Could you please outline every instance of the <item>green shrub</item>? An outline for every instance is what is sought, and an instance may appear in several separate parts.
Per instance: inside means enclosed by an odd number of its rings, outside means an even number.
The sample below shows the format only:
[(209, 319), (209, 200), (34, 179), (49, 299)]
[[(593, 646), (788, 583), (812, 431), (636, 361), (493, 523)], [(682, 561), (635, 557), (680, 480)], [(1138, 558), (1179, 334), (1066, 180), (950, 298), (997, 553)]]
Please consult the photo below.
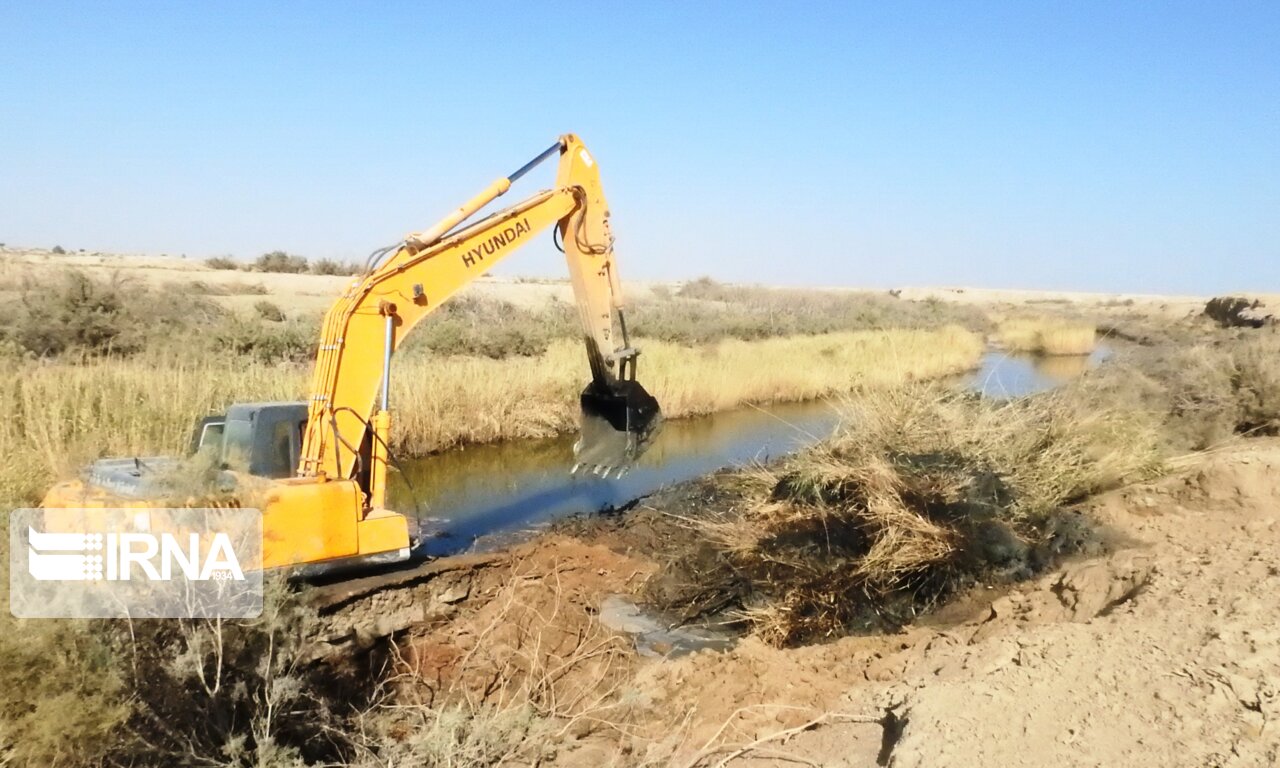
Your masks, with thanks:
[(103, 355), (126, 356), (147, 348), (189, 343), (188, 333), (218, 324), (225, 315), (219, 307), (185, 287), (171, 285), (156, 289), (115, 276), (109, 279), (96, 278), (77, 270), (67, 270), (55, 274), (38, 284), (28, 279), (21, 285), (19, 301), (0, 307), (0, 342), (36, 357), (67, 355)]
[(423, 350), (445, 355), (475, 355), (499, 359), (511, 356), (532, 356), (542, 354), (553, 340), (578, 335), (576, 311), (563, 302), (550, 302), (542, 310), (531, 310), (500, 301), (459, 295), (439, 308), (423, 322), (406, 343), (406, 351)]
[(14, 620), (6, 609), (0, 616), (0, 716), (0, 765), (27, 766), (88, 766), (100, 764), (120, 743), (119, 731), (133, 712), (123, 676), (128, 663), (92, 632), (88, 622)]
[(318, 341), (318, 327), (313, 323), (305, 323), (298, 320), (267, 324), (257, 319), (249, 320), (234, 316), (216, 326), (212, 333), (213, 343), (218, 350), (235, 355), (247, 355), (263, 361), (305, 362), (313, 359)]
[(78, 271), (68, 271), (52, 286), (36, 286), (29, 281), (24, 287), (19, 314), (10, 323), (12, 338), (25, 349), (38, 356), (57, 355), (74, 349), (95, 353), (117, 352), (126, 354), (136, 349), (140, 342), (127, 306), (129, 295), (137, 291), (136, 287), (119, 280), (97, 281)]
[(51, 253), (58, 255), (65, 255), (66, 253), (65, 249), (59, 245), (55, 245), (51, 250)]

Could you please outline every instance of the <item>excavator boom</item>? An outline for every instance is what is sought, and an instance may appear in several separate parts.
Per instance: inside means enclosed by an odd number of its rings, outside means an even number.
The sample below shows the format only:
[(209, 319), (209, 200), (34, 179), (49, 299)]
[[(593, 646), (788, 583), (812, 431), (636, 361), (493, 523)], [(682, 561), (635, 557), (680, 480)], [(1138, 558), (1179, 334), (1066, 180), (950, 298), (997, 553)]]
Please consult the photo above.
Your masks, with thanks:
[[(636, 352), (627, 337), (607, 205), (595, 160), (575, 136), (567, 135), (510, 176), (498, 179), (431, 229), (407, 236), (351, 284), (325, 317), (309, 402), (309, 414), (298, 470), (299, 476), (366, 477), (372, 508), (384, 503), (389, 422), (388, 383), (391, 355), (418, 322), (456, 293), (540, 233), (552, 227), (558, 228), (582, 325), (592, 379), (581, 398), (583, 433), (575, 448), (579, 464), (601, 474), (624, 471), (650, 443), (662, 418), (657, 403), (635, 380)], [(466, 221), (541, 161), (558, 154), (559, 164), (555, 187), (467, 225)]]

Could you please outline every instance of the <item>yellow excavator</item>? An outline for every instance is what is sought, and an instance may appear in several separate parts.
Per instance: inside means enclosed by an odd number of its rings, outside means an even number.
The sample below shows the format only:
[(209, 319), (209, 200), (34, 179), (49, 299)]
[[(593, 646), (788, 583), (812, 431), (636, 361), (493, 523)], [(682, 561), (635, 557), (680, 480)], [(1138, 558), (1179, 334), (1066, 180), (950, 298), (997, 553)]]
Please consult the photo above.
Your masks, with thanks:
[[(260, 478), (255, 498), (263, 512), (263, 568), (298, 567), (308, 571), (408, 560), (412, 545), (407, 517), (386, 507), (392, 421), (388, 392), (392, 355), (416, 324), (477, 278), (549, 227), (565, 255), (584, 334), (591, 379), (581, 395), (582, 433), (574, 448), (577, 467), (605, 476), (623, 472), (649, 445), (661, 424), (660, 406), (635, 379), (638, 351), (629, 344), (606, 201), (595, 160), (576, 135), (566, 135), (510, 176), (500, 178), (431, 228), (371, 254), (363, 270), (327, 312), (323, 322), (309, 397), (306, 402), (235, 404), (224, 415), (203, 419), (192, 439), (192, 451), (210, 451), (234, 483), (237, 472)], [(42, 502), (47, 527), (59, 529), (58, 510), (159, 506), (156, 479), (168, 458), (102, 459), (87, 469), (84, 478), (54, 486)], [(554, 187), (469, 224), (465, 223), (537, 165), (556, 155), (560, 163)]]

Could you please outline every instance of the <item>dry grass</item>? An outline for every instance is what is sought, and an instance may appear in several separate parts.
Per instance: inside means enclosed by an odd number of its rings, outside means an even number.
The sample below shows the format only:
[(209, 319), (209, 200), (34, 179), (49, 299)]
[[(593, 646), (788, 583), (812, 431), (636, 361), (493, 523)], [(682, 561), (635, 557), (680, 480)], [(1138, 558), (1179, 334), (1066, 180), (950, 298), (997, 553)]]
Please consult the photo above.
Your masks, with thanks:
[[(125, 360), (103, 359), (72, 363), (14, 360), (0, 377), (0, 407), (8, 417), (0, 423), (0, 448), (8, 458), (0, 472), (0, 492), (7, 498), (34, 500), (56, 476), (66, 476), (94, 456), (176, 454), (185, 451), (194, 420), (236, 401), (303, 399), (310, 378), (308, 365), (260, 363), (249, 357), (182, 361), (140, 357)], [(981, 352), (979, 337), (958, 328), (933, 331), (860, 332), (754, 342), (728, 341), (695, 349), (655, 341), (645, 344), (640, 376), (673, 419), (754, 403), (801, 400), (847, 391), (858, 385), (947, 376), (972, 368)], [(560, 340), (541, 355), (497, 360), (482, 357), (410, 355), (398, 359), (393, 380), (394, 447), (405, 456), (421, 455), (459, 444), (547, 436), (576, 429), (578, 391), (586, 382), (581, 344)]]
[(1093, 324), (1070, 321), (1056, 318), (1024, 318), (1005, 321), (999, 325), (997, 335), (1003, 345), (1010, 351), (1047, 355), (1089, 355), (1096, 347), (1096, 330)]
[(483, 605), (470, 607), (475, 635), (459, 637), (456, 654), (441, 655), (433, 642), (407, 639), (405, 647), (393, 646), (389, 673), (380, 684), (372, 705), (355, 716), (357, 756), (351, 768), (397, 765), (458, 766), (536, 764), (549, 746), (561, 743), (568, 734), (621, 728), (631, 705), (623, 688), (630, 675), (632, 654), (625, 641), (593, 620), (561, 585), (559, 571), (517, 571)]
[(1068, 503), (1156, 469), (1162, 447), (1158, 421), (1148, 415), (1104, 407), (1071, 390), (1019, 401), (994, 402), (939, 387), (910, 386), (864, 391), (844, 405), (844, 425), (832, 439), (777, 466), (757, 469), (745, 479), (745, 504), (698, 525), (753, 585), (745, 616), (763, 638), (781, 646), (846, 632), (850, 625), (909, 620), (917, 606), (943, 596), (957, 576), (991, 572), (1020, 575), (1045, 558), (1057, 512)]
[(1108, 402), (1133, 411), (1155, 414), (1162, 422), (1163, 437), (1172, 450), (1179, 452), (1204, 450), (1241, 435), (1280, 435), (1280, 334), (1263, 329), (1227, 343), (1199, 344), (1180, 348), (1158, 347), (1133, 351), (1124, 359), (1107, 364), (1088, 380), (1095, 401)]

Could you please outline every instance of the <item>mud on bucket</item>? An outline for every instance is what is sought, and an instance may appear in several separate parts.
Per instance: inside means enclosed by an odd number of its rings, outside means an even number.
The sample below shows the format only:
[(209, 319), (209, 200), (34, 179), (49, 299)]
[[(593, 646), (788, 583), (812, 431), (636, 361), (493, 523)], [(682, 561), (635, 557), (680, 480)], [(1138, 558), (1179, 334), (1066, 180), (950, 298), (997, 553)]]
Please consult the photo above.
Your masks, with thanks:
[(574, 471), (589, 471), (605, 476), (611, 473), (621, 476), (650, 445), (656, 437), (662, 422), (662, 415), (657, 401), (634, 379), (610, 382), (593, 381), (581, 394), (581, 435), (574, 447), (576, 463)]

